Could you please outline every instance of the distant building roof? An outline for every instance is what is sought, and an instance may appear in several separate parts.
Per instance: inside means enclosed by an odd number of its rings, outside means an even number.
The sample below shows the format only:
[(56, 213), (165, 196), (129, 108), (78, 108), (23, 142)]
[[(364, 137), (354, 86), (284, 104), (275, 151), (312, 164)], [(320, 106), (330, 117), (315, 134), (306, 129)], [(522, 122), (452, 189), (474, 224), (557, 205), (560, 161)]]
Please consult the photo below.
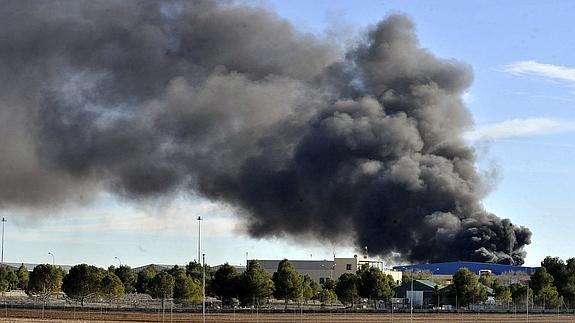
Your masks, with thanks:
[[(330, 270), (334, 264), (334, 260), (288, 260), (293, 265), (296, 270)], [(283, 260), (257, 260), (257, 261), (263, 269), (270, 270), (277, 270), (279, 263)]]
[[(39, 264), (31, 263), (18, 263), (8, 262), (4, 262), (4, 266), (10, 267), (15, 270), (20, 269), (18, 268), (22, 265), (30, 272)], [(72, 266), (70, 265), (65, 265), (55, 264), (55, 266), (59, 267), (65, 271), (66, 272), (68, 272)]]
[(459, 268), (466, 268), (478, 275), (480, 270), (490, 270), (494, 275), (499, 275), (505, 272), (523, 272), (530, 275), (538, 268), (536, 267), (528, 267), (499, 264), (462, 261), (458, 261), (456, 262), (448, 262), (436, 263), (422, 264), (408, 265), (394, 266), (393, 269), (401, 271), (426, 271), (436, 275), (453, 275)]
[(424, 285), (428, 286), (432, 288), (436, 288), (434, 287), (439, 285), (434, 282), (429, 280), (415, 280), (418, 282)]

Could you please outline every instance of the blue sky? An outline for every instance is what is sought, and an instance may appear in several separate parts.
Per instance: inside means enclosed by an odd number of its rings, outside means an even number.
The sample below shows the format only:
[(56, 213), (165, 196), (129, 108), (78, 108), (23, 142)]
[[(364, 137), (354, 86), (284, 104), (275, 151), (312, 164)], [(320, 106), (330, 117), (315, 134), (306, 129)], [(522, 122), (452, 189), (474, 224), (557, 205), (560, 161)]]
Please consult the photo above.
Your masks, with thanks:
[[(480, 170), (496, 166), (499, 173), (491, 194), (483, 201), (486, 209), (519, 224), (529, 227), (533, 232), (532, 244), (527, 247), (526, 265), (537, 265), (546, 254), (567, 258), (575, 255), (569, 248), (575, 241), (571, 201), (575, 194), (575, 139), (575, 41), (571, 31), (575, 2), (567, 1), (502, 1), (312, 1), (247, 1), (252, 5), (266, 7), (288, 20), (300, 30), (345, 41), (354, 38), (369, 26), (391, 13), (405, 13), (416, 23), (421, 46), (441, 57), (461, 60), (472, 67), (476, 79), (464, 97), (477, 125), (466, 134), (470, 144), (477, 147)], [(333, 252), (342, 257), (354, 255), (350, 247), (315, 244), (301, 245), (294, 241), (280, 239), (254, 240), (241, 233), (241, 224), (236, 220), (230, 207), (190, 196), (181, 196), (176, 199), (126, 202), (103, 193), (97, 200), (85, 205), (71, 205), (61, 209), (49, 210), (40, 218), (24, 217), (14, 211), (5, 211), (1, 215), (8, 218), (5, 243), (5, 261), (48, 262), (52, 259), (48, 252), (54, 253), (57, 263), (72, 264), (86, 262), (104, 266), (118, 263), (117, 256), (124, 263), (134, 266), (150, 263), (180, 264), (195, 258), (197, 253), (197, 216), (203, 216), (203, 244), (208, 262), (215, 264), (227, 261), (233, 264), (244, 263), (247, 251), (250, 258), (324, 259), (332, 257)]]

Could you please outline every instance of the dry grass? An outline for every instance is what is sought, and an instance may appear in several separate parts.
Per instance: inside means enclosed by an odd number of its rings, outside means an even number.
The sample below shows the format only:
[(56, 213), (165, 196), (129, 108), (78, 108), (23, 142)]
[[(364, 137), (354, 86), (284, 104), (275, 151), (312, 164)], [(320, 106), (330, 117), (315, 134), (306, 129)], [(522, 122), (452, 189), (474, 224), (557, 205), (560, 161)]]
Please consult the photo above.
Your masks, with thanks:
[[(202, 322), (202, 315), (197, 313), (175, 313), (172, 316), (169, 312), (163, 313), (125, 312), (90, 312), (51, 310), (46, 310), (42, 320), (42, 311), (38, 309), (11, 309), (7, 312), (0, 312), (0, 322), (116, 322)], [(315, 313), (304, 313), (302, 317), (297, 313), (258, 314), (254, 313), (228, 313), (224, 314), (208, 314), (205, 322), (327, 322), (411, 322), (410, 314), (372, 313), (368, 314), (354, 313), (343, 314)], [(526, 314), (490, 314), (486, 313), (464, 314), (453, 313), (449, 314), (424, 314), (418, 313), (413, 316), (413, 322), (527, 322)], [(575, 322), (575, 315), (538, 314), (529, 316), (529, 322)]]

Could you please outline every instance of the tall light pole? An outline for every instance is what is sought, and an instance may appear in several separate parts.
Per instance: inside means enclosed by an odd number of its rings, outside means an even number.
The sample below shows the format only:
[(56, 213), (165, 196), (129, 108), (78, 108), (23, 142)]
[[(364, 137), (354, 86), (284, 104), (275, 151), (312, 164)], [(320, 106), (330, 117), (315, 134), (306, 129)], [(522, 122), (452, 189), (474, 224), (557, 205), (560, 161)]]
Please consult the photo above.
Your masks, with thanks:
[(414, 277), (414, 272), (412, 272), (411, 287), (410, 305), (410, 321), (414, 320), (413, 319), (413, 307), (414, 289), (413, 285)]
[(202, 314), (203, 322), (205, 323), (205, 319), (206, 301), (206, 295), (205, 268), (205, 254), (202, 254), (202, 291), (203, 295), (202, 310)]
[(202, 219), (201, 216), (198, 216), (197, 221), (198, 219), (198, 254), (197, 259), (199, 263), (201, 260), (200, 256), (201, 254), (201, 223)]
[(2, 233), (1, 250), (1, 264), (4, 265), (4, 259), (3, 261), (4, 253), (4, 232), (5, 222), (7, 222), (6, 218), (4, 216), (1, 221), (2, 221)]
[(55, 257), (53, 253), (52, 252), (48, 252), (49, 256), (50, 254), (52, 258), (52, 264), (54, 267), (55, 263)]
[(115, 256), (114, 258), (117, 260), (118, 260), (120, 268), (122, 265), (122, 263), (119, 257)]

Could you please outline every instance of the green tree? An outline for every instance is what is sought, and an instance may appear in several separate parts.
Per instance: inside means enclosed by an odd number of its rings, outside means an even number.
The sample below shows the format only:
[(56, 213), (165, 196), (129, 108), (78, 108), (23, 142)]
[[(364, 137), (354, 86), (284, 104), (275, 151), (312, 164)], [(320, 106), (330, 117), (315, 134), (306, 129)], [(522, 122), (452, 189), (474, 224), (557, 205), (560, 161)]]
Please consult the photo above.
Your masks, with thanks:
[(256, 260), (250, 260), (245, 271), (240, 275), (240, 299), (243, 304), (248, 304), (254, 301), (258, 304), (268, 299), (272, 295), (274, 288), (274, 284), (269, 274), (264, 271)]
[(130, 266), (125, 265), (121, 265), (114, 270), (115, 275), (119, 278), (123, 285), (125, 293), (134, 293), (136, 290), (136, 285), (138, 277), (134, 272)]
[(553, 278), (553, 284), (556, 288), (559, 294), (567, 299), (573, 300), (575, 293), (575, 280), (570, 278), (570, 274), (568, 270), (567, 266), (563, 260), (557, 257), (552, 257), (548, 256), (541, 262), (541, 267), (545, 268), (546, 272), (550, 274)]
[(10, 290), (16, 286), (18, 282), (18, 277), (12, 268), (7, 266), (4, 266), (0, 267), (0, 291), (3, 292)]
[(320, 285), (308, 275), (304, 275), (303, 278), (303, 283), (302, 287), (303, 287), (302, 295), (305, 302), (307, 305), (307, 302), (313, 298), (317, 297), (321, 289)]
[(165, 299), (166, 299), (173, 295), (174, 285), (174, 279), (172, 275), (165, 271), (162, 271), (155, 275), (152, 279), (149, 284), (149, 288), (150, 296), (155, 299), (160, 299), (161, 301), (162, 309), (164, 309)]
[(238, 296), (239, 280), (239, 274), (235, 268), (227, 263), (225, 263), (215, 272), (213, 281), (212, 282), (212, 292), (216, 295), (220, 297), (224, 305), (230, 305), (233, 298)]
[(101, 294), (108, 300), (110, 304), (114, 300), (123, 298), (125, 292), (123, 284), (121, 280), (117, 275), (112, 272), (105, 272), (103, 277), (101, 281), (100, 290)]
[(41, 297), (44, 305), (50, 296), (60, 291), (62, 283), (63, 271), (59, 268), (55, 266), (47, 264), (40, 264), (35, 267), (29, 276), (29, 280), (26, 292), (29, 295)]
[(520, 305), (525, 305), (527, 300), (527, 297), (530, 301), (532, 299), (533, 295), (532, 289), (523, 284), (515, 283), (509, 286), (512, 295), (512, 299), (515, 304)]
[(487, 299), (487, 292), (486, 287), (479, 283), (478, 277), (466, 268), (461, 268), (454, 273), (453, 278), (453, 282), (455, 286), (459, 304), (462, 306), (467, 306), (474, 302), (483, 301)]
[(344, 273), (338, 278), (337, 283), (335, 289), (336, 294), (339, 300), (344, 303), (351, 304), (353, 306), (356, 302), (359, 296), (358, 287), (361, 282), (359, 277), (355, 274), (349, 273)]
[(142, 270), (142, 271), (138, 273), (137, 278), (136, 288), (137, 292), (146, 294), (150, 294), (150, 284), (153, 278), (158, 274), (158, 271), (154, 266), (150, 265), (146, 267)]
[(303, 282), (303, 278), (295, 269), (293, 265), (286, 258), (278, 263), (278, 268), (276, 272), (274, 272), (272, 279), (275, 287), (274, 290), (274, 297), (277, 299), (283, 299), (286, 310), (287, 308), (288, 300), (293, 300), (298, 299), (301, 292)]
[(537, 295), (538, 299), (541, 301), (544, 308), (555, 308), (559, 306), (561, 302), (561, 298), (559, 295), (555, 286), (549, 285), (545, 285), (544, 287), (540, 289)]
[(497, 278), (493, 274), (489, 273), (484, 273), (479, 276), (479, 282), (483, 285), (487, 287), (493, 288), (494, 284), (496, 284), (496, 282)]
[(415, 280), (431, 280), (432, 276), (431, 272), (429, 271), (413, 271), (407, 270), (402, 273), (402, 284), (409, 283), (410, 283), (412, 279)]
[[(196, 281), (202, 282), (203, 272), (201, 263), (195, 262), (197, 261), (192, 261), (187, 264), (185, 269), (188, 276), (189, 276)], [(212, 283), (214, 272), (208, 264), (206, 264), (203, 266), (205, 270), (206, 288), (206, 293), (210, 295), (214, 295), (212, 291)]]
[(508, 286), (498, 285), (494, 287), (495, 298), (499, 303), (504, 304), (510, 304), (508, 303), (512, 301), (512, 294), (510, 289)]
[(540, 267), (531, 275), (529, 284), (532, 289), (534, 294), (538, 295), (543, 288), (547, 286), (552, 286), (554, 279), (552, 275), (548, 273), (545, 267)]
[(322, 285), (323, 290), (324, 289), (335, 290), (336, 285), (337, 281), (333, 279), (327, 277)]
[(197, 281), (186, 275), (185, 271), (174, 273), (174, 292), (173, 296), (176, 303), (186, 305), (196, 304), (202, 302), (202, 282)]
[(337, 296), (336, 294), (333, 290), (324, 288), (319, 293), (318, 297), (319, 301), (323, 304), (331, 305), (337, 300)]
[(29, 280), (29, 272), (27, 268), (22, 264), (18, 269), (16, 273), (16, 274), (18, 278), (18, 288), (25, 290), (27, 287)]
[(83, 306), (86, 299), (99, 295), (102, 280), (105, 274), (105, 270), (91, 265), (84, 264), (80, 264), (72, 267), (69, 272), (63, 280), (62, 289), (68, 297), (81, 301), (81, 306)]
[(372, 300), (389, 300), (393, 295), (393, 291), (396, 286), (392, 277), (383, 273), (379, 268), (364, 266), (358, 273), (360, 278), (359, 293), (360, 297), (368, 298)]

